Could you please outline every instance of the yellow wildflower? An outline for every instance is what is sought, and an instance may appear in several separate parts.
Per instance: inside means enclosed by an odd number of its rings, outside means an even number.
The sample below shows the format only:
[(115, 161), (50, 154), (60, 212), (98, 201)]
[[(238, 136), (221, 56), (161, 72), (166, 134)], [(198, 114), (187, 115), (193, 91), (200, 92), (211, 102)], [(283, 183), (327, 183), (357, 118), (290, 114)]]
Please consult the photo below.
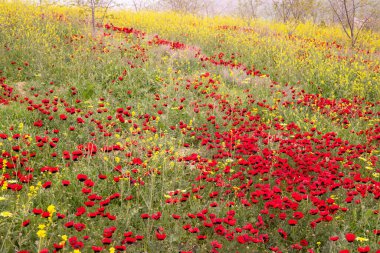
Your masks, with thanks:
[(4, 211), (0, 213), (0, 216), (3, 217), (11, 217), (14, 215), (12, 213), (7, 211)]
[(7, 190), (8, 183), (6, 182), (7, 181), (3, 182), (2, 188), (0, 189), (4, 190), (2, 191)]
[(357, 236), (355, 240), (361, 242), (365, 242), (370, 240), (368, 238), (360, 237), (358, 235), (358, 238)]
[(37, 235), (39, 238), (43, 238), (46, 237), (46, 230), (38, 230)]
[(47, 210), (50, 214), (50, 216), (52, 216), (54, 212), (55, 214), (56, 210), (54, 205), (53, 205), (49, 205), (47, 209)]

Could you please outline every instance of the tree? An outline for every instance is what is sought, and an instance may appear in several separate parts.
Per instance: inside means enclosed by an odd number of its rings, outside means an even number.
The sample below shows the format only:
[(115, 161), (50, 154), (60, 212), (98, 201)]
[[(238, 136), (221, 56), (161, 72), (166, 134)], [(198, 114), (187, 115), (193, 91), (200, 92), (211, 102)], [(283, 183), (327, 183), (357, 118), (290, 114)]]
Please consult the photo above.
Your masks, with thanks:
[(339, 23), (343, 29), (345, 33), (350, 40), (352, 48), (354, 47), (361, 32), (370, 21), (375, 18), (375, 14), (378, 14), (379, 1), (377, 0), (329, 0), (330, 5), (333, 12)]
[(99, 22), (102, 23), (104, 18), (105, 17), (108, 10), (113, 7), (117, 6), (119, 5), (114, 4), (114, 0), (60, 0), (64, 3), (70, 5), (78, 6), (85, 9), (90, 11), (91, 13), (91, 26), (92, 36), (95, 37), (96, 33), (96, 13), (100, 11), (101, 12), (102, 20)]
[(201, 0), (201, 13), (207, 16), (209, 16), (215, 14), (215, 8), (214, 10), (215, 4), (214, 0)]
[(291, 15), (291, 0), (273, 0), (273, 8), (275, 16), (278, 19), (285, 23), (286, 22), (290, 19)]
[(248, 21), (248, 24), (250, 20), (257, 17), (257, 11), (259, 7), (263, 4), (263, 1), (261, 0), (239, 0), (237, 8), (238, 8), (238, 12), (239, 16)]
[(85, 6), (89, 6), (89, 7), (91, 11), (91, 20), (92, 36), (95, 37), (96, 33), (96, 13), (97, 9), (102, 8), (103, 10), (103, 16), (102, 20), (104, 18), (109, 8), (112, 6), (113, 0), (83, 0), (85, 1), (81, 1)]
[(77, 6), (82, 6), (86, 5), (86, 0), (76, 0), (74, 1)]
[(156, 1), (152, 0), (132, 0), (133, 7), (136, 12), (139, 11), (149, 9), (154, 9), (154, 7), (156, 3)]
[(192, 13), (194, 14), (199, 12), (200, 10), (201, 12), (202, 1), (200, 0), (162, 0), (162, 2), (165, 6), (166, 7), (174, 11), (179, 12), (188, 13)]
[(318, 2), (317, 0), (273, 0), (273, 8), (275, 16), (284, 23), (290, 20), (299, 21), (304, 21), (308, 19), (313, 17), (317, 8)]

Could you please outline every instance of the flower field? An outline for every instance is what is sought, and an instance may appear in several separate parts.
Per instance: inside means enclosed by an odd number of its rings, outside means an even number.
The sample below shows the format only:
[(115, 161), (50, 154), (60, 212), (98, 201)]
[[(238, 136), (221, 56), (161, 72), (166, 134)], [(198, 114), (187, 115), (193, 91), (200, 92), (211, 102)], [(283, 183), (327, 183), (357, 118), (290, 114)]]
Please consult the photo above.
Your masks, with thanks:
[(103, 18), (103, 10), (97, 13), (99, 22), (96, 36), (91, 36), (88, 11), (79, 8), (50, 6), (42, 8), (18, 3), (0, 3), (0, 252), (307, 252), (380, 252), (380, 35), (373, 32), (362, 32), (357, 48), (352, 48), (339, 27), (318, 26), (310, 23), (295, 25), (256, 20), (249, 26), (242, 20), (226, 17), (202, 18), (172, 13), (109, 11)]

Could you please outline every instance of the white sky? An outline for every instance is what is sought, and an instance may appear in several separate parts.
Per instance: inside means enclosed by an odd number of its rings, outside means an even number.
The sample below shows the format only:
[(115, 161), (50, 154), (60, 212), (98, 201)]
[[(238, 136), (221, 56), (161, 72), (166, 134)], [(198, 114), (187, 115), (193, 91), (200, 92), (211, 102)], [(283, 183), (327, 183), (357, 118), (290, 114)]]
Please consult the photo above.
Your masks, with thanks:
[[(213, 2), (213, 9), (219, 14), (227, 13), (231, 13), (236, 7), (239, 1), (240, 0), (207, 0)], [(129, 8), (133, 9), (133, 0), (116, 0), (114, 1), (122, 6), (119, 7), (125, 8)], [(261, 0), (264, 4), (264, 6), (269, 4), (273, 1), (271, 0)], [(152, 2), (152, 0), (137, 0), (137, 2)]]

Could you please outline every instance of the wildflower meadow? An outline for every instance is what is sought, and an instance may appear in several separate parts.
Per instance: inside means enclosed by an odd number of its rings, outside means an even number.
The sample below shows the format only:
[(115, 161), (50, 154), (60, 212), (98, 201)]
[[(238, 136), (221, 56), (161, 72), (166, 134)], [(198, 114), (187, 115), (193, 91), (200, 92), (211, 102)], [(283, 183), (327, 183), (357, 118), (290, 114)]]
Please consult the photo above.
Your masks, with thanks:
[(353, 48), (340, 27), (319, 25), (307, 22), (296, 25), (256, 19), (248, 26), (243, 19), (228, 17), (204, 17), (168, 12), (131, 12), (123, 10), (98, 10), (96, 34), (91, 33), (87, 9), (70, 6), (43, 6), (4, 1), (0, 5), (0, 252), (74, 252), (179, 252), (183, 253), (216, 252), (380, 252), (380, 34), (364, 30)]

